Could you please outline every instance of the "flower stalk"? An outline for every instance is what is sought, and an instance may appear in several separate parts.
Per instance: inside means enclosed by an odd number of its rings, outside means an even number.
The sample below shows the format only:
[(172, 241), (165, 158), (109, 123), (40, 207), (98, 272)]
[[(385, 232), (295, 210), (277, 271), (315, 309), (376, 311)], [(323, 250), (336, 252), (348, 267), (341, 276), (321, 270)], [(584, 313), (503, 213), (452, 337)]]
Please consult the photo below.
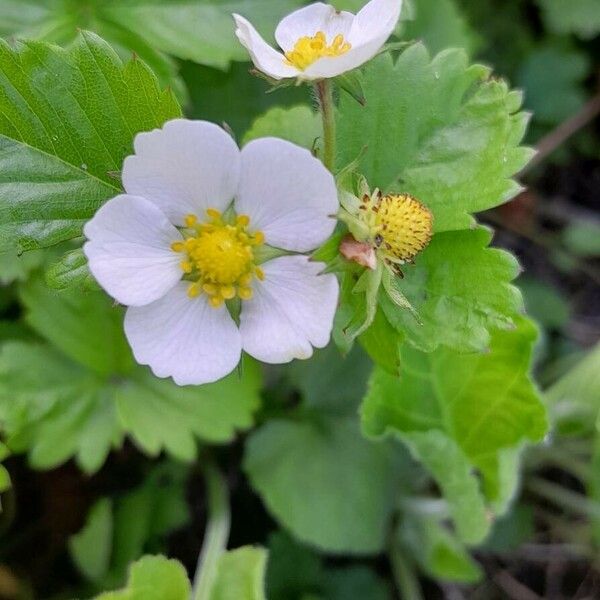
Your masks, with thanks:
[(323, 79), (315, 84), (315, 88), (323, 125), (323, 154), (322, 159), (325, 166), (332, 173), (335, 167), (336, 145), (336, 127), (334, 110), (333, 87), (331, 80)]
[(204, 467), (205, 478), (208, 501), (208, 516), (206, 529), (194, 579), (192, 600), (210, 600), (212, 591), (217, 575), (219, 558), (225, 552), (229, 535), (231, 518), (227, 485), (223, 476), (212, 462), (208, 462)]

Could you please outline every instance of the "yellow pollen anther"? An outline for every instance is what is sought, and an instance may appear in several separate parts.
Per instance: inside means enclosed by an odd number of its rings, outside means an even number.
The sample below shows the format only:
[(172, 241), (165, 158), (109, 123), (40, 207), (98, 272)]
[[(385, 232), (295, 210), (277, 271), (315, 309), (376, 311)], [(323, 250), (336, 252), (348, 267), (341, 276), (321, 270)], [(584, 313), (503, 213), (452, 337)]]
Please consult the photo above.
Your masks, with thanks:
[(218, 210), (210, 208), (206, 210), (207, 222), (200, 222), (195, 215), (187, 215), (184, 220), (186, 229), (180, 230), (186, 239), (172, 242), (171, 248), (174, 252), (183, 253), (185, 259), (180, 262), (180, 266), (185, 275), (184, 279), (189, 280), (188, 296), (192, 298), (205, 293), (211, 306), (218, 308), (227, 300), (233, 299), (237, 296), (244, 300), (251, 298), (254, 293), (251, 286), (254, 278), (262, 279), (265, 275), (255, 262), (254, 249), (265, 241), (261, 231), (249, 232), (247, 228), (251, 219), (245, 215), (238, 215), (235, 219), (224, 216)]
[(313, 37), (307, 36), (299, 38), (295, 44), (293, 49), (285, 53), (285, 61), (288, 65), (296, 67), (301, 70), (304, 70), (319, 59), (325, 57), (334, 57), (343, 55), (351, 48), (351, 44), (345, 41), (343, 34), (336, 35), (330, 45), (327, 45), (326, 34), (322, 31), (318, 31)]
[(240, 227), (246, 227), (248, 226), (250, 222), (250, 218), (246, 215), (238, 215), (236, 219), (236, 224)]
[(206, 213), (208, 217), (214, 220), (220, 220), (221, 218), (221, 212), (215, 209), (210, 208), (206, 210)]
[(247, 300), (251, 299), (253, 295), (253, 292), (252, 288), (248, 287), (240, 287), (238, 290), (238, 295), (241, 299), (246, 300)]
[(186, 227), (191, 228), (197, 223), (197, 219), (196, 215), (195, 215), (190, 214), (185, 217), (184, 222)]

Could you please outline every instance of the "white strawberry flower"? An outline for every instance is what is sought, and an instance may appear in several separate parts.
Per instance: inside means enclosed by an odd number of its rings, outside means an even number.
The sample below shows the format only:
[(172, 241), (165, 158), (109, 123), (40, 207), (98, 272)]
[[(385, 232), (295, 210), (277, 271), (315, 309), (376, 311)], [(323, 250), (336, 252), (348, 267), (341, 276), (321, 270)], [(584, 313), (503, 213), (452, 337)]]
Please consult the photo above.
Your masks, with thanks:
[[(239, 362), (242, 350), (265, 363), (282, 363), (311, 356), (313, 347), (324, 347), (329, 341), (338, 295), (338, 283), (334, 275), (319, 275), (325, 265), (313, 262), (302, 254), (316, 248), (330, 236), (336, 224), (331, 217), (339, 209), (333, 176), (308, 151), (281, 139), (263, 138), (250, 142), (240, 151), (231, 136), (212, 123), (179, 119), (166, 123), (163, 128), (136, 135), (134, 143), (135, 154), (125, 159), (121, 178), (126, 192), (106, 202), (86, 225), (84, 250), (94, 277), (111, 296), (127, 307), (124, 329), (137, 362), (149, 365), (157, 377), (171, 377), (180, 385), (210, 383), (231, 372)], [(259, 262), (270, 246), (294, 253)], [(238, 324), (230, 314), (227, 301), (237, 298), (241, 304)]]
[(277, 51), (264, 40), (248, 20), (237, 14), (233, 15), (237, 26), (236, 35), (249, 53), (257, 69), (275, 80), (294, 78), (302, 80), (317, 80), (335, 77), (362, 65), (377, 54), (395, 28), (400, 15), (402, 0), (371, 0), (355, 15), (346, 11), (337, 11), (333, 6), (319, 2), (312, 4), (293, 12), (282, 19), (275, 31), (275, 38), (282, 51)]

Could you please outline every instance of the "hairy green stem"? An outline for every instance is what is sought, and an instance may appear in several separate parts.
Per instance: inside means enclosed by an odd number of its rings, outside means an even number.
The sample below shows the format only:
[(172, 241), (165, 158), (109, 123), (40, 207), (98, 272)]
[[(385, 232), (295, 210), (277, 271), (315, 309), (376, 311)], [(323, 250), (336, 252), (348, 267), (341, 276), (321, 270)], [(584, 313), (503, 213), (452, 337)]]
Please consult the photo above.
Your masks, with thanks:
[(315, 83), (315, 88), (323, 124), (323, 162), (329, 171), (333, 172), (335, 167), (336, 145), (336, 130), (333, 95), (333, 85), (331, 80), (325, 79)]
[(230, 528), (231, 519), (227, 485), (225, 480), (214, 464), (209, 462), (204, 467), (205, 480), (208, 499), (208, 512), (207, 525), (194, 579), (192, 600), (209, 600), (217, 575), (218, 560), (226, 549)]
[(397, 590), (402, 600), (424, 600), (421, 587), (418, 580), (418, 577), (411, 560), (404, 556), (403, 552), (398, 542), (393, 541), (389, 551), (389, 557)]

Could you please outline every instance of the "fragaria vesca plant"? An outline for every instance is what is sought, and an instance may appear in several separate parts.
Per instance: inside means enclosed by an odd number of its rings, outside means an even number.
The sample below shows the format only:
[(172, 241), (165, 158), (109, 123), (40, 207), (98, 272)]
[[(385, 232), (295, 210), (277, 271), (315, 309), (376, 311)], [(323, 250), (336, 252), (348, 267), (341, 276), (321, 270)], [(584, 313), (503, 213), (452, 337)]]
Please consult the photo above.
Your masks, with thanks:
[[(419, 598), (417, 574), (464, 584), (477, 581), (483, 573), (473, 554), (509, 509), (518, 490), (522, 453), (548, 433), (547, 412), (531, 373), (537, 327), (526, 314), (516, 279), (521, 269), (515, 256), (492, 245), (494, 233), (479, 214), (509, 201), (523, 189), (515, 179), (534, 154), (522, 143), (530, 115), (521, 109), (522, 95), (458, 48), (435, 53), (404, 35), (406, 9), (400, 0), (308, 4), (293, 0), (224, 3), (190, 2), (186, 7), (135, 0), (98, 4), (88, 26), (71, 35), (44, 12), (0, 43), (0, 247), (18, 266), (14, 296), (22, 315), (18, 328), (2, 330), (0, 357), (1, 454), (26, 455), (31, 469), (50, 470), (71, 461), (93, 481), (115, 461), (137, 460), (133, 479), (93, 498), (70, 538), (67, 549), (84, 582), (81, 597), (216, 600), (337, 598), (366, 587), (359, 599), (391, 598), (384, 572), (406, 598)], [(210, 118), (177, 73), (176, 59), (222, 68), (232, 61), (247, 61), (232, 99), (241, 121)], [(197, 569), (165, 544), (166, 535), (179, 528), (200, 526), (206, 516), (205, 535), (195, 547)], [(238, 494), (232, 523), (256, 521), (258, 534), (231, 536), (230, 498)], [(254, 86), (260, 86), (260, 102), (277, 103), (245, 126)], [(376, 573), (370, 563), (324, 563), (327, 556), (385, 557)], [(201, 501), (188, 505), (185, 485), (200, 477)], [(294, 562), (303, 577), (312, 568), (310, 586), (292, 588)], [(207, 106), (217, 89), (198, 84)], [(8, 473), (0, 472), (3, 490), (10, 487)]]

